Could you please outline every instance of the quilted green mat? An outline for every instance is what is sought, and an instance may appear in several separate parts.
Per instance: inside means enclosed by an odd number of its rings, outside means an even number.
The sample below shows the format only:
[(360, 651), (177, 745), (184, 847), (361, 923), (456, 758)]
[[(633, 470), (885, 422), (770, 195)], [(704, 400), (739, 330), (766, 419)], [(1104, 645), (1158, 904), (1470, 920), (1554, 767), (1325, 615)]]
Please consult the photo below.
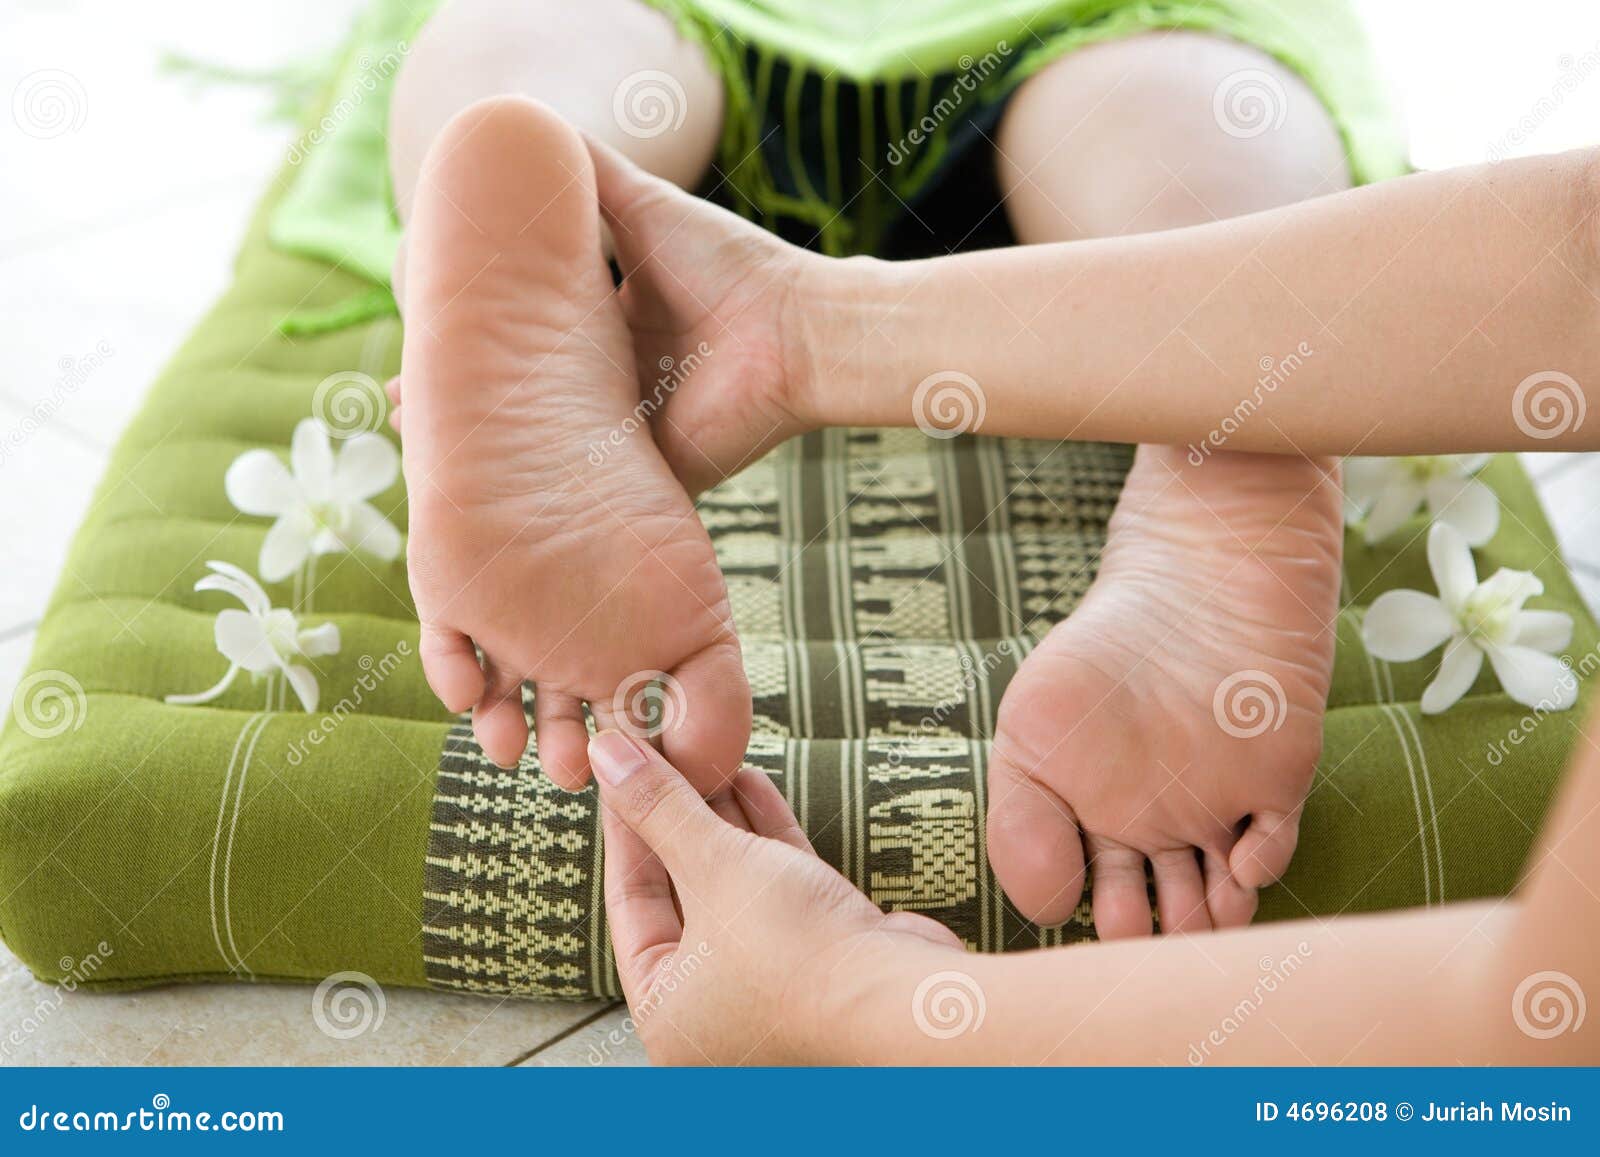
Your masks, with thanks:
[[(604, 916), (594, 794), (562, 795), (540, 777), (535, 756), (509, 774), (486, 764), (467, 731), (432, 700), (416, 657), (417, 628), (402, 563), (337, 553), (266, 589), (273, 603), (340, 632), (339, 651), (315, 659), (319, 710), (302, 712), (283, 684), (240, 677), (212, 705), (173, 706), (164, 697), (211, 687), (227, 667), (212, 642), (215, 618), (238, 602), (223, 591), (192, 589), (215, 558), (253, 573), (269, 521), (238, 514), (223, 491), (224, 471), (252, 447), (282, 451), (307, 415), (381, 430), (380, 382), (399, 365), (400, 325), (391, 318), (306, 340), (283, 336), (277, 323), (293, 309), (331, 305), (360, 290), (359, 278), (269, 248), (264, 235), (268, 201), (238, 258), (236, 282), (164, 371), (119, 445), (73, 547), (0, 741), (0, 936), (42, 980), (58, 980), (91, 951), (103, 960), (88, 986), (109, 988), (203, 979), (315, 981), (348, 970), (388, 983), (555, 997), (617, 995)], [(751, 760), (775, 776), (821, 853), (883, 906), (927, 911), (982, 951), (1061, 943), (1090, 935), (1086, 908), (1061, 929), (1038, 930), (1009, 909), (987, 868), (983, 831), (987, 742), (1004, 687), (1036, 636), (1070, 611), (1090, 581), (1130, 452), (1123, 447), (837, 430), (788, 444), (700, 504), (726, 571), (756, 699)], [(1447, 715), (1423, 718), (1415, 705), (1433, 662), (1389, 666), (1366, 655), (1358, 641), (1362, 608), (1386, 588), (1432, 589), (1417, 524), (1383, 548), (1350, 539), (1325, 756), (1305, 814), (1300, 852), (1286, 880), (1263, 895), (1263, 920), (1502, 894), (1511, 887), (1571, 743), (1577, 714), (1541, 719), (1500, 695), (1489, 674)], [(1477, 556), (1480, 575), (1503, 565), (1537, 572), (1547, 591), (1534, 605), (1567, 610), (1578, 624), (1569, 653), (1586, 675), (1598, 639), (1522, 470), (1507, 457), (1482, 474), (1504, 503), (1500, 532)], [(403, 528), (406, 497), (397, 485), (373, 501)]]

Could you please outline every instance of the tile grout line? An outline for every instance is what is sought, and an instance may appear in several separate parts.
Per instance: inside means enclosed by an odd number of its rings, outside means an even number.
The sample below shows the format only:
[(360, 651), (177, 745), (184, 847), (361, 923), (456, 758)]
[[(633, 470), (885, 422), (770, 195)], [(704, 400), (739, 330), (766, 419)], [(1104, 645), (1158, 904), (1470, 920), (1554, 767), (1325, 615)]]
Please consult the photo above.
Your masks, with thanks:
[(545, 1051), (567, 1039), (579, 1031), (626, 1004), (621, 1001), (612, 1001), (604, 1007), (575, 1023), (523, 1054), (506, 1063), (505, 1067), (518, 1067), (540, 1053)]

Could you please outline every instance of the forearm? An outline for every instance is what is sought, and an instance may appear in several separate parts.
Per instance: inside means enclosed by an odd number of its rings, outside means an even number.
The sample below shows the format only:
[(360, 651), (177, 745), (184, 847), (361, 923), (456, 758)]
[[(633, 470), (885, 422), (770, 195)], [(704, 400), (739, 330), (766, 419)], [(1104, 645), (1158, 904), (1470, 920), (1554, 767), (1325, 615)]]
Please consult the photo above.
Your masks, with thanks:
[(837, 262), (807, 290), (808, 395), (819, 423), (843, 425), (911, 425), (918, 385), (952, 372), (969, 376), (982, 392), (982, 433), (1180, 444), (1223, 440), (1229, 449), (1320, 454), (1461, 452), (1522, 447), (1600, 447), (1600, 422), (1573, 424), (1552, 439), (1531, 439), (1512, 404), (1519, 385), (1533, 373), (1559, 370), (1582, 385), (1600, 381), (1600, 273), (1596, 267), (1596, 160), (1587, 152), (1414, 176), (1256, 215), (1163, 234), (1004, 249), (908, 263)]
[(840, 1064), (1414, 1064), (1487, 1062), (1507, 1015), (1502, 992), (1489, 993), (1493, 946), (1511, 926), (1513, 907), (1475, 904), (1442, 909), (1261, 926), (1227, 934), (1164, 937), (997, 956), (960, 955), (947, 950), (881, 960), (856, 999), (820, 1039), (829, 1042), (818, 1062)]

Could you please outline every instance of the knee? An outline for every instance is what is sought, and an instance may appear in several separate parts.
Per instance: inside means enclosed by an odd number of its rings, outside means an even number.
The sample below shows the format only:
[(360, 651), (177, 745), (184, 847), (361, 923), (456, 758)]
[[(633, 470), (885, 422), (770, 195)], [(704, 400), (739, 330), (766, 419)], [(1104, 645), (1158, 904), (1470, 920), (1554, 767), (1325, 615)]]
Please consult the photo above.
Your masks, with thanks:
[(1349, 177), (1340, 135), (1322, 102), (1296, 74), (1264, 53), (1238, 42), (1199, 34), (1178, 32), (1148, 35), (1094, 46), (1060, 59), (1027, 81), (1017, 92), (1000, 127), (997, 145), (1000, 182), (1015, 229), (1024, 241), (1057, 240), (1153, 231), (1258, 211), (1348, 187)]

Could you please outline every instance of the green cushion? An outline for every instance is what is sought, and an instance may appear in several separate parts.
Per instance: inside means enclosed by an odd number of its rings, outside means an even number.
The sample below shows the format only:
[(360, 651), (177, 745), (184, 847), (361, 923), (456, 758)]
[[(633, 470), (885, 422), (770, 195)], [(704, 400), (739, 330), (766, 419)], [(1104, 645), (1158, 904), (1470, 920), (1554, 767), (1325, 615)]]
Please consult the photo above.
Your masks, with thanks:
[[(268, 592), (308, 623), (337, 623), (343, 647), (318, 663), (322, 710), (308, 716), (276, 687), (242, 678), (212, 706), (170, 706), (163, 697), (210, 687), (226, 667), (212, 644), (213, 617), (233, 600), (192, 589), (213, 558), (253, 571), (267, 522), (237, 514), (222, 491), (228, 463), (253, 446), (284, 450), (292, 430), (354, 372), (380, 382), (399, 367), (400, 326), (392, 316), (302, 339), (278, 326), (293, 311), (335, 309), (372, 288), (369, 279), (270, 247), (266, 224), (292, 168), (258, 215), (238, 260), (236, 282), (163, 372), (118, 447), (70, 555), (0, 742), (0, 937), (42, 980), (55, 981), (92, 950), (105, 958), (88, 987), (126, 987), (186, 979), (315, 980), (349, 969), (389, 983), (561, 997), (617, 994), (600, 896), (600, 855), (593, 792), (564, 796), (541, 777), (533, 754), (512, 774), (488, 766), (465, 728), (431, 698), (416, 658), (417, 628), (403, 564), (336, 555)], [(987, 744), (1005, 685), (1041, 630), (1068, 614), (1092, 577), (1130, 451), (1122, 447), (838, 429), (790, 443), (700, 503), (728, 578), (757, 702), (750, 759), (776, 776), (820, 852), (882, 905), (928, 911), (983, 951), (1059, 943), (1091, 934), (1086, 907), (1061, 929), (1035, 929), (1008, 907), (987, 868), (982, 827)], [(1386, 588), (1432, 589), (1419, 539), (1409, 533), (1378, 549), (1351, 538), (1325, 756), (1306, 810), (1300, 852), (1286, 880), (1263, 895), (1264, 920), (1504, 894), (1512, 885), (1572, 741), (1575, 713), (1541, 721), (1499, 694), (1489, 675), (1448, 715), (1423, 718), (1415, 705), (1433, 662), (1391, 666), (1370, 658), (1358, 642), (1361, 609)], [(1578, 624), (1570, 653), (1592, 655), (1598, 638), (1521, 468), (1504, 457), (1483, 474), (1505, 504), (1500, 533), (1477, 557), (1481, 575), (1503, 565), (1535, 571), (1548, 591), (1535, 605), (1566, 610)], [(406, 501), (399, 486), (376, 501), (403, 527)]]

